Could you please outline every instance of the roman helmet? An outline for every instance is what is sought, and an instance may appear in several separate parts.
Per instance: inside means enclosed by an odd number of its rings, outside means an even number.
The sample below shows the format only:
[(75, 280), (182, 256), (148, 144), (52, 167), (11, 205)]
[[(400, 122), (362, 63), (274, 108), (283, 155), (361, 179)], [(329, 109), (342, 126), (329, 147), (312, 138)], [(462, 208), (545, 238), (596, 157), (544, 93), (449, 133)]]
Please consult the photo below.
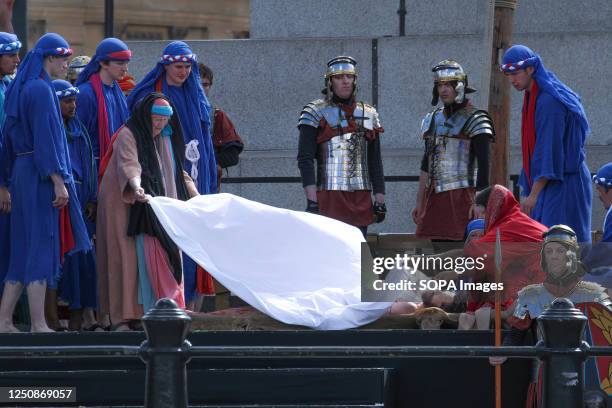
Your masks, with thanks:
[(357, 79), (356, 62), (354, 58), (349, 56), (338, 56), (328, 61), (327, 68), (324, 78), (325, 78), (325, 88), (323, 92), (326, 96), (326, 100), (331, 100), (333, 93), (331, 87), (331, 77), (336, 75), (349, 74), (354, 75), (355, 79), (353, 85), (353, 92), (351, 96), (353, 99), (357, 92)]
[(476, 92), (476, 89), (469, 87), (467, 75), (460, 64), (454, 60), (448, 59), (440, 62), (432, 68), (434, 83), (432, 94), (432, 106), (437, 106), (439, 99), (437, 88), (437, 83), (450, 82), (454, 84), (454, 88), (457, 93), (455, 100), (456, 103), (462, 103), (465, 99), (465, 94)]
[(542, 235), (544, 239), (541, 252), (541, 267), (547, 273), (547, 266), (544, 254), (545, 248), (547, 244), (554, 242), (562, 244), (567, 250), (566, 254), (568, 261), (566, 272), (562, 276), (556, 277), (547, 274), (546, 282), (558, 285), (562, 285), (567, 282), (573, 280), (578, 276), (582, 276), (586, 272), (584, 266), (578, 261), (578, 257), (580, 249), (577, 239), (576, 233), (568, 225), (559, 224), (551, 227)]
[(90, 56), (75, 56), (69, 64), (67, 74), (67, 79), (70, 83), (74, 84), (76, 81), (79, 75), (91, 60)]

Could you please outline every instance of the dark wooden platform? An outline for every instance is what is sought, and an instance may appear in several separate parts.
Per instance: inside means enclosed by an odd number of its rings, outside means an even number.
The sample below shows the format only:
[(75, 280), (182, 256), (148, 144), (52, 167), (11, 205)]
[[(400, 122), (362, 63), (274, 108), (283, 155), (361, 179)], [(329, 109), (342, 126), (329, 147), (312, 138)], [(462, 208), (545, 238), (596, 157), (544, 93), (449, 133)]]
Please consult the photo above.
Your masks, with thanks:
[[(384, 359), (376, 358), (282, 358), (266, 360), (237, 356), (221, 359), (197, 358), (188, 363), (188, 385), (190, 406), (322, 406), (377, 406), (410, 408), (471, 407), (493, 406), (493, 369), (485, 359), (447, 358)], [(104, 358), (90, 359), (38, 358), (0, 359), (0, 386), (76, 386), (78, 406), (142, 406), (144, 399), (145, 365), (138, 357), (109, 356)], [(287, 330), (283, 331), (216, 331), (190, 333), (188, 340), (195, 346), (317, 346), (478, 345), (493, 345), (493, 333), (486, 331), (479, 332), (399, 330), (369, 330), (317, 331)], [(143, 333), (134, 332), (122, 333), (91, 333), (13, 334), (0, 335), (0, 343), (4, 346), (95, 345), (139, 345), (145, 338)], [(524, 400), (530, 365), (528, 360), (514, 360), (504, 364), (504, 407), (520, 407)]]

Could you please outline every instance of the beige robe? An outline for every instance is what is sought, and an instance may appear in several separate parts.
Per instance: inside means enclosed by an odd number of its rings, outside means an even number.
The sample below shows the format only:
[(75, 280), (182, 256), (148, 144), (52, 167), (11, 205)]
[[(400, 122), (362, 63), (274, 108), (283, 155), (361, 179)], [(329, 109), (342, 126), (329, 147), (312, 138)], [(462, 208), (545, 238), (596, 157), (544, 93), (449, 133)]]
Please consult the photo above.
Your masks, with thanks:
[[(141, 176), (141, 168), (138, 158), (136, 141), (130, 130), (124, 126), (120, 131), (113, 145), (113, 152), (100, 185), (98, 197), (96, 255), (98, 279), (99, 310), (102, 315), (110, 314), (111, 323), (116, 324), (125, 320), (140, 319), (143, 314), (142, 305), (138, 304), (138, 274), (135, 238), (127, 235), (127, 229), (130, 204), (135, 203), (134, 192), (129, 185), (129, 179)], [(162, 170), (168, 197), (177, 198), (173, 179), (168, 171), (168, 166), (162, 166)], [(193, 197), (199, 193), (190, 177), (184, 172), (189, 196)], [(158, 158), (161, 162), (166, 155), (165, 151), (158, 151)], [(156, 147), (160, 149), (162, 143), (156, 143)]]

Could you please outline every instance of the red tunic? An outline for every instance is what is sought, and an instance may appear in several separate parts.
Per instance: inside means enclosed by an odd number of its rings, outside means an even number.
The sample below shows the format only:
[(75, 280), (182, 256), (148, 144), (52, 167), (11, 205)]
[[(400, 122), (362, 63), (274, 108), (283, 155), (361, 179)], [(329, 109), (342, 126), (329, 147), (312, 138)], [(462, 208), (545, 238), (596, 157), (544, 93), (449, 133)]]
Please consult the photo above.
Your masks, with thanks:
[(434, 193), (434, 187), (432, 186), (425, 192), (423, 216), (417, 226), (416, 235), (420, 237), (426, 237), (431, 239), (452, 240), (463, 240), (466, 228), (469, 221), (469, 210), (474, 200), (475, 188), (464, 188), (447, 191), (439, 193)]
[[(322, 190), (317, 192), (317, 197), (319, 208), (319, 214), (333, 218), (354, 226), (362, 227), (367, 226), (373, 223), (374, 219), (371, 194), (371, 190), (347, 191)], [(331, 127), (324, 118), (321, 117), (319, 131), (316, 142), (319, 144), (326, 142), (339, 134), (355, 132), (359, 129), (352, 114), (358, 104), (354, 103), (350, 105), (341, 104), (340, 107), (345, 113), (347, 120), (348, 126), (341, 129)], [(366, 132), (365, 136), (369, 141), (373, 141), (379, 134), (384, 132), (384, 128), (380, 127)]]
[[(215, 109), (214, 112), (213, 145), (217, 151), (227, 144), (237, 142), (242, 144), (242, 140), (228, 116), (220, 109)], [(222, 167), (218, 163), (217, 167), (218, 183), (218, 191), (220, 191), (222, 172)]]

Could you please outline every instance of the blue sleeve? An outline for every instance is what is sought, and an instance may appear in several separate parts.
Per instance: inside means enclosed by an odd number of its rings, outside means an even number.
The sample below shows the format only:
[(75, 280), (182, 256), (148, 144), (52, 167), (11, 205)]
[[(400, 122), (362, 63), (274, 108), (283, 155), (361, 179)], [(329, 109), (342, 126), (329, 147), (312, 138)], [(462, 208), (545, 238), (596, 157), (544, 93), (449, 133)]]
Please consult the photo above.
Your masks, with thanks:
[(601, 241), (593, 245), (586, 246), (583, 252), (583, 262), (589, 269), (593, 269), (601, 267), (607, 267), (612, 266), (612, 210), (609, 210), (605, 222), (604, 229), (604, 233)]
[(566, 154), (563, 141), (566, 128), (566, 122), (567, 110), (562, 104), (547, 93), (541, 93), (538, 97), (536, 108), (536, 113), (535, 128), (536, 134), (536, 144), (533, 157), (532, 156), (530, 173), (534, 183), (540, 178), (545, 178), (549, 180), (563, 180), (565, 158)]
[(604, 227), (604, 233), (602, 238), (602, 242), (611, 243), (612, 243), (612, 209), (609, 209), (607, 215)]
[(32, 81), (23, 91), (25, 98), (25, 105), (22, 111), (32, 136), (33, 146), (34, 163), (40, 176), (44, 178), (56, 173), (61, 175), (66, 180), (72, 179), (65, 135), (59, 111), (58, 101), (50, 86), (43, 80)]
[[(208, 154), (208, 163), (209, 169), (210, 179), (209, 183), (210, 193), (216, 193), (218, 188), (218, 182), (217, 171), (218, 171), (216, 159), (214, 152), (214, 148), (211, 134), (209, 131), (209, 126), (204, 122), (202, 123), (203, 133), (205, 136), (205, 141), (206, 145), (205, 149)], [(202, 194), (202, 192), (199, 193)]]
[(91, 143), (89, 136), (85, 133), (83, 136), (84, 138), (86, 151), (84, 155), (86, 159), (84, 165), (88, 166), (87, 177), (88, 180), (84, 180), (84, 182), (88, 182), (88, 191), (87, 198), (86, 202), (81, 204), (85, 205), (91, 202), (93, 203), (97, 202), (98, 180), (98, 169), (93, 154)]
[(531, 191), (531, 187), (529, 185), (524, 169), (521, 169), (520, 175), (519, 176), (518, 183), (520, 190), (520, 196), (522, 197), (528, 197)]
[(82, 122), (89, 135), (91, 140), (94, 157), (99, 158), (98, 120), (97, 101), (91, 85), (88, 82), (79, 86), (79, 93), (77, 96), (77, 107), (76, 111), (78, 119)]
[(0, 186), (8, 186), (9, 182), (13, 159), (13, 155), (9, 137), (5, 139), (1, 130), (0, 131)]

